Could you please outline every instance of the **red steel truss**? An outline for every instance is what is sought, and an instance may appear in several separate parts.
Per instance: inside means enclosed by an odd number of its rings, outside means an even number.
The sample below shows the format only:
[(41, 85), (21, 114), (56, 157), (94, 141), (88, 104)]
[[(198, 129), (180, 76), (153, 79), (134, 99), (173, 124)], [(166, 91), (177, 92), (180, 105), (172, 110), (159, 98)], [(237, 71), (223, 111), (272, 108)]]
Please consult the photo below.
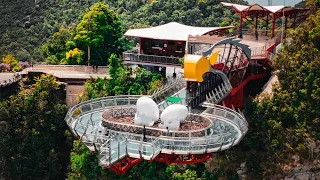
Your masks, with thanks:
[[(203, 162), (207, 160), (211, 157), (213, 153), (205, 153), (207, 154), (186, 155), (166, 154), (160, 154), (152, 160), (148, 161), (150, 162), (155, 161), (166, 163), (167, 165), (174, 164), (193, 164)], [(109, 167), (102, 167), (104, 168), (112, 171), (119, 175), (124, 175), (127, 171), (128, 170), (137, 164), (143, 161), (141, 158), (136, 159), (126, 156), (114, 164)]]
[[(309, 9), (288, 7), (278, 8), (270, 6), (266, 6), (266, 7), (256, 4), (254, 4), (250, 6), (244, 6), (237, 4), (226, 3), (222, 3), (224, 6), (232, 8), (239, 16), (240, 17), (239, 32), (239, 34), (242, 30), (243, 20), (247, 20), (250, 23), (255, 26), (255, 31), (257, 31), (258, 25), (258, 19), (260, 18), (266, 22), (266, 35), (268, 35), (268, 28), (270, 20), (272, 24), (271, 33), (272, 31), (271, 36), (273, 38), (275, 34), (276, 24), (276, 20), (282, 17), (285, 17), (285, 29), (289, 28), (288, 27), (288, 19), (292, 19), (292, 23), (291, 28), (295, 29), (297, 24), (307, 17), (306, 13)], [(248, 17), (251, 17), (256, 22), (251, 22)]]

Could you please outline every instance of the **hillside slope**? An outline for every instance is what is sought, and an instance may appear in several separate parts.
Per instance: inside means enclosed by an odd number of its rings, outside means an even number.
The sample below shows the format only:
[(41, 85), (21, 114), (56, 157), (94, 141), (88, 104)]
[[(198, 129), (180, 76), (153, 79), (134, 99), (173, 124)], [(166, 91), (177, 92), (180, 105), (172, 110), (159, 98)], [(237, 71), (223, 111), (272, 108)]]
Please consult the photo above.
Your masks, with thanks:
[[(18, 60), (29, 61), (42, 61), (43, 57), (41, 53), (41, 45), (45, 42), (62, 26), (66, 26), (75, 27), (79, 22), (86, 9), (96, 2), (98, 2), (98, 0), (41, 0), (29, 1), (31, 0), (1, 0), (0, 5), (0, 22), (1, 26), (0, 33), (0, 58), (12, 53)], [(172, 21), (182, 22), (187, 25), (210, 26), (216, 26), (231, 25), (233, 17), (237, 17), (228, 9), (224, 8), (217, 2), (213, 0), (120, 0), (105, 0), (110, 6), (116, 10), (124, 24), (126, 29), (129, 28), (153, 26), (166, 23)], [(244, 0), (239, 2), (246, 3)]]

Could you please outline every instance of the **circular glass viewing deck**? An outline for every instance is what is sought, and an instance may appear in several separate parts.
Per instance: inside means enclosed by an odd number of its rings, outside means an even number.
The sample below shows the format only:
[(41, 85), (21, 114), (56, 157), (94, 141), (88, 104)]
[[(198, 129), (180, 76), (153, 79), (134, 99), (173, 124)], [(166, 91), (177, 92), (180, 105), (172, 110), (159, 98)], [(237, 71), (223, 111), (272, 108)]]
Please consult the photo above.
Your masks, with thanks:
[(103, 112), (105, 108), (114, 109), (114, 118), (121, 117), (132, 117), (135, 113), (135, 104), (140, 96), (115, 96), (111, 97), (106, 97), (90, 100), (79, 104), (70, 109), (67, 114), (65, 119), (72, 132), (79, 137), (84, 144), (92, 151), (98, 150), (100, 154), (99, 162), (101, 166), (109, 166), (126, 156), (134, 158), (142, 158), (150, 161), (160, 153), (169, 154), (202, 154), (224, 150), (238, 144), (248, 130), (248, 125), (243, 115), (231, 109), (222, 106), (211, 104), (205, 104), (206, 110), (200, 113), (194, 114), (189, 113), (186, 123), (201, 124), (200, 128), (186, 129), (179, 129), (179, 131), (170, 131), (170, 135), (166, 137), (166, 129), (161, 129), (156, 127), (146, 127), (147, 134), (144, 142), (142, 132), (143, 127), (130, 123), (118, 122), (115, 120), (103, 119)]

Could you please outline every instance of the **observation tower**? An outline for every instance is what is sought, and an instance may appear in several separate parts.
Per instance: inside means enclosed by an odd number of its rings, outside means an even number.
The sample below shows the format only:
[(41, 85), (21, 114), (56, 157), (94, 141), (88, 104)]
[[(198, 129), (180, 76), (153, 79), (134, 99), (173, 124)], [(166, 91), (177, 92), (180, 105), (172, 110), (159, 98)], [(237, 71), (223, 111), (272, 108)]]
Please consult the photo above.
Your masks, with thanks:
[[(248, 84), (253, 81), (270, 77), (275, 48), (281, 41), (277, 35), (267, 36), (260, 35), (260, 40), (256, 40), (251, 34), (243, 34), (243, 38), (221, 36), (221, 32), (233, 27), (195, 27), (182, 25), (178, 23), (169, 23), (169, 24), (151, 28), (130, 30), (124, 35), (140, 38), (140, 48), (123, 53), (124, 63), (145, 65), (157, 67), (180, 67), (179, 58), (184, 57), (184, 71), (183, 78), (168, 78), (166, 84), (149, 96), (137, 96), (129, 95), (104, 97), (83, 102), (69, 109), (65, 119), (72, 132), (91, 150), (99, 152), (99, 165), (120, 174), (124, 174), (129, 169), (143, 160), (164, 162), (168, 165), (172, 163), (181, 164), (190, 164), (202, 162), (211, 157), (213, 153), (228, 149), (238, 144), (248, 131), (248, 124), (241, 110), (244, 104), (243, 96), (249, 91)], [(232, 3), (223, 5), (233, 7)]]

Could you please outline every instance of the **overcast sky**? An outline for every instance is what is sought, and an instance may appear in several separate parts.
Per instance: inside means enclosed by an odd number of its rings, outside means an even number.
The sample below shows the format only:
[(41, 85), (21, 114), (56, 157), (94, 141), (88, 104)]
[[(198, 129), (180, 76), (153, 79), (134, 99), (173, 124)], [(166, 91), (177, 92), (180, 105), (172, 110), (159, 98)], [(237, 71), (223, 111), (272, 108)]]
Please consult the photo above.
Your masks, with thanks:
[[(246, 0), (250, 3), (248, 4), (254, 4), (256, 3), (260, 5), (268, 5), (268, 0)], [(298, 3), (302, 1), (303, 0), (285, 0), (286, 5), (285, 3), (285, 5), (289, 6), (293, 6)], [(284, 0), (272, 0), (272, 5), (282, 5), (284, 4)]]

